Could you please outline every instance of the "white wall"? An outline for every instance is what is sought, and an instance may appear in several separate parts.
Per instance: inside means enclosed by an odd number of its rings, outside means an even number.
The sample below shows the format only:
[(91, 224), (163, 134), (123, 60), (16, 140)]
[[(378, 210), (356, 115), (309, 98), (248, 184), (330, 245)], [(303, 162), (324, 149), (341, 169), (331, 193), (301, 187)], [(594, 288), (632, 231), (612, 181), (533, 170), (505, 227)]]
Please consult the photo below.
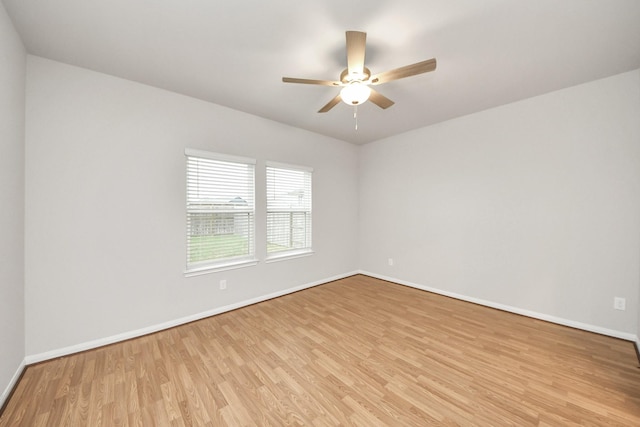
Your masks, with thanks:
[(25, 50), (6, 13), (4, 6), (0, 2), (0, 156), (0, 407), (2, 405), (18, 375), (25, 355), (24, 300), (24, 142), (25, 98), (25, 73), (26, 57)]
[[(590, 326), (628, 338), (638, 334), (640, 271), (640, 71), (634, 71), (471, 115), (363, 146), (361, 151), (360, 204), (360, 267), (365, 271), (413, 284), (567, 322)], [(613, 311), (613, 296), (626, 297), (627, 311)], [(387, 265), (388, 258), (394, 258), (395, 266)]]
[[(235, 304), (361, 270), (400, 281), (584, 325), (629, 336), (639, 331), (640, 261), (640, 70), (468, 116), (360, 147), (313, 134), (197, 100), (30, 55), (27, 70), (26, 201), (26, 355), (36, 359), (68, 349)], [(256, 158), (259, 172), (266, 159), (314, 167), (314, 256), (184, 279), (184, 147), (190, 147)], [(627, 298), (626, 312), (612, 310), (613, 295)], [(264, 211), (258, 211), (258, 248), (263, 247)], [(217, 290), (220, 278), (228, 281), (227, 291)], [(257, 173), (258, 189), (265, 175)], [(391, 256), (396, 265), (386, 265)]]
[[(270, 294), (351, 273), (357, 269), (357, 146), (176, 94), (29, 55), (27, 66), (26, 196), (26, 355), (35, 359), (96, 340), (105, 339)], [(182, 277), (185, 266), (185, 146), (257, 159), (257, 189), (264, 187), (264, 163), (268, 160), (314, 167), (313, 256), (189, 278)], [(264, 259), (265, 208), (257, 211), (258, 257)], [(227, 279), (228, 290), (219, 290), (220, 279)], [(258, 206), (264, 201), (264, 192), (258, 192)]]

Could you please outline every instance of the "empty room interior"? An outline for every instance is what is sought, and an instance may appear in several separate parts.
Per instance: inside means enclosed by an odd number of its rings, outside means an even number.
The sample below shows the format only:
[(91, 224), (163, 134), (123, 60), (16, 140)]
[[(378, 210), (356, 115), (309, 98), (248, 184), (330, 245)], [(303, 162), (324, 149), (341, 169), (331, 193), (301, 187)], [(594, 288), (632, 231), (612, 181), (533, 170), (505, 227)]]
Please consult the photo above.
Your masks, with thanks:
[(0, 15), (0, 426), (35, 425), (360, 425), (640, 425), (640, 2), (633, 0), (548, 0), (521, 2), (505, 0), (242, 1), (238, 2), (107, 0), (1, 0)]

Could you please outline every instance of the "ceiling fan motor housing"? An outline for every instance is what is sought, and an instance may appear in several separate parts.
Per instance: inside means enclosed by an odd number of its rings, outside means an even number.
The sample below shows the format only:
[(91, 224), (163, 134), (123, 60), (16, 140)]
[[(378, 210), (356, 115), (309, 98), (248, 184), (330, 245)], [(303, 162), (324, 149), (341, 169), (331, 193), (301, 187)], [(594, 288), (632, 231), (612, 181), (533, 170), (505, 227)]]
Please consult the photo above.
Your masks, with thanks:
[(359, 73), (355, 72), (350, 74), (348, 72), (348, 68), (343, 70), (340, 75), (340, 81), (346, 84), (350, 83), (354, 81), (366, 82), (370, 78), (371, 74), (370, 70), (366, 67), (363, 67), (363, 73)]

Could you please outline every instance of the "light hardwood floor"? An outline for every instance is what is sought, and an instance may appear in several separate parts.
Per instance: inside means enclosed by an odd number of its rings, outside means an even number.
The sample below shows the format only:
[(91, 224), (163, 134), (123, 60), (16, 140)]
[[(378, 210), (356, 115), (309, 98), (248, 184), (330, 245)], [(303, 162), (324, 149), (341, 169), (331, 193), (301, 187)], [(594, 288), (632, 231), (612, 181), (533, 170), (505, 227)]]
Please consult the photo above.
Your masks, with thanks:
[(0, 426), (130, 426), (277, 426), (290, 425), (425, 426), (434, 425), (497, 426), (640, 425), (640, 370), (632, 343), (495, 310), (363, 276), (355, 276), (147, 336), (28, 367), (0, 419)]

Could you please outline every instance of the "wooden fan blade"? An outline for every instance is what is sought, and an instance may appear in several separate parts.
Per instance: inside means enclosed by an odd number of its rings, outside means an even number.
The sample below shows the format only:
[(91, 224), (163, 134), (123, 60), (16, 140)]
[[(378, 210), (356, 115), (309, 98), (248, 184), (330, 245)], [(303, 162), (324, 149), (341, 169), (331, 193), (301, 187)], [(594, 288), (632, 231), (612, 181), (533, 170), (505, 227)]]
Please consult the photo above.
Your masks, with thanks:
[(341, 97), (339, 93), (337, 96), (330, 101), (317, 112), (320, 113), (324, 113), (329, 111), (330, 110), (341, 101)]
[(366, 33), (357, 31), (347, 31), (346, 34), (347, 60), (347, 64), (348, 74), (363, 74), (364, 70), (364, 66), (366, 43)]
[(432, 71), (436, 69), (436, 58), (427, 60), (388, 71), (372, 76), (370, 80), (372, 84), (376, 85), (403, 78), (428, 72)]
[(298, 78), (282, 77), (282, 81), (286, 83), (292, 83), (309, 84), (318, 85), (335, 86), (339, 86), (341, 83), (337, 81), (318, 80), (312, 79), (302, 79)]
[(370, 101), (376, 105), (383, 109), (386, 109), (390, 107), (394, 104), (394, 101), (393, 101), (376, 91), (372, 89), (369, 97), (369, 101)]

